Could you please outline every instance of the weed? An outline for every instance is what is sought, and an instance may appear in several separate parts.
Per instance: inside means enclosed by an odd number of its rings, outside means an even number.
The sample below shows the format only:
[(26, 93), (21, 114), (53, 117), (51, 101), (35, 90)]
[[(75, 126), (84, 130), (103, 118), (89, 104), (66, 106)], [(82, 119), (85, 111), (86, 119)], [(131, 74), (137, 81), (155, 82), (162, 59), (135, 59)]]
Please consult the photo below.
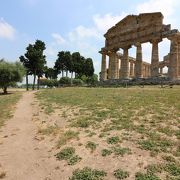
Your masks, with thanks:
[(71, 147), (67, 147), (65, 148), (55, 155), (58, 160), (67, 160), (71, 158), (73, 156), (75, 152), (75, 148)]
[(126, 171), (121, 170), (123, 169), (118, 169), (114, 171), (114, 176), (118, 179), (125, 179), (129, 177), (129, 173)]
[(115, 155), (120, 156), (118, 155), (123, 156), (126, 154), (130, 154), (131, 152), (132, 151), (128, 148), (118, 147), (113, 147), (112, 149)]
[(97, 144), (93, 143), (95, 142), (88, 141), (86, 145), (86, 148), (90, 149), (92, 153), (96, 148), (97, 146)]
[(74, 165), (78, 162), (81, 161), (82, 158), (80, 156), (76, 155), (73, 156), (68, 159), (68, 165)]
[(102, 180), (107, 174), (106, 172), (97, 170), (95, 169), (93, 169), (86, 167), (82, 169), (77, 169), (73, 172), (73, 176), (70, 178), (68, 179), (73, 180)]
[(65, 132), (59, 139), (57, 143), (57, 147), (60, 148), (61, 146), (66, 144), (69, 140), (73, 139), (78, 138), (78, 136), (79, 132), (71, 131), (73, 130), (69, 130)]
[(44, 135), (48, 135), (53, 134), (57, 132), (58, 128), (57, 126), (50, 126), (44, 129), (40, 129), (39, 128), (38, 133), (40, 133)]
[(108, 144), (118, 144), (116, 143), (120, 142), (120, 140), (118, 136), (114, 136), (107, 139), (107, 141)]
[(179, 165), (175, 163), (170, 163), (165, 165), (165, 170), (171, 174), (171, 175), (176, 176), (180, 176), (180, 165)]
[(169, 162), (176, 162), (175, 158), (173, 156), (169, 156), (166, 155), (162, 156), (163, 159)]
[(107, 149), (103, 149), (101, 152), (102, 156), (107, 156), (113, 153), (112, 152), (112, 151)]
[(160, 178), (153, 174), (144, 174), (140, 172), (138, 172), (137, 174), (136, 172), (135, 179), (136, 180), (162, 180)]

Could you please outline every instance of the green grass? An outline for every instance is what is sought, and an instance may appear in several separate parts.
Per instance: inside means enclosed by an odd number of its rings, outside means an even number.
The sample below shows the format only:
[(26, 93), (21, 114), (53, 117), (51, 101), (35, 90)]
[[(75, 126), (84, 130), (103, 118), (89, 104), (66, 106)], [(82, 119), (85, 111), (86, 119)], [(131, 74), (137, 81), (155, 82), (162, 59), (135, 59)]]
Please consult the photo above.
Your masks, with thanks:
[(41, 129), (38, 130), (38, 133), (45, 135), (55, 134), (58, 130), (58, 127), (56, 126), (49, 126), (49, 127)]
[[(45, 111), (47, 107), (53, 110), (59, 108), (67, 107), (74, 112), (73, 117), (68, 119), (69, 124), (68, 128), (72, 128), (75, 134), (71, 133), (64, 134), (59, 138), (58, 147), (68, 144), (69, 141), (75, 138), (87, 138), (87, 141), (92, 142), (87, 147), (93, 152), (97, 147), (97, 153), (100, 152), (102, 159), (111, 154), (117, 156), (125, 156), (129, 154), (133, 155), (134, 151), (133, 149), (131, 153), (131, 148), (124, 143), (128, 142), (131, 143), (141, 151), (149, 151), (150, 156), (158, 156), (166, 166), (161, 169), (162, 172), (155, 166), (149, 166), (146, 173), (142, 173), (140, 172), (136, 174), (136, 179), (140, 180), (149, 179), (155, 180), (159, 179), (156, 173), (166, 173), (168, 177), (176, 178), (180, 175), (174, 176), (179, 173), (179, 171), (177, 163), (180, 157), (180, 147), (179, 143), (180, 135), (180, 95), (179, 97), (180, 87), (176, 86), (172, 88), (150, 87), (138, 88), (137, 87), (127, 88), (70, 88), (50, 89), (39, 91), (36, 95)], [(98, 151), (97, 142), (100, 148), (102, 147), (101, 151)], [(64, 117), (68, 118), (69, 116), (67, 111)], [(124, 146), (126, 147), (120, 147), (120, 143)], [(75, 133), (79, 131), (79, 135)], [(143, 168), (141, 172), (145, 172)]]
[(57, 143), (57, 147), (59, 148), (64, 145), (69, 141), (73, 139), (78, 139), (78, 134), (80, 133), (75, 131), (69, 130), (67, 131), (63, 134), (61, 135)]
[(0, 127), (4, 125), (5, 120), (6, 120), (12, 117), (12, 116), (14, 109), (14, 105), (17, 103), (21, 96), (21, 93), (20, 92), (16, 92), (12, 94), (2, 95), (0, 93)]
[(106, 176), (106, 172), (94, 169), (93, 169), (86, 167), (82, 169), (78, 169), (74, 171), (72, 177), (68, 179), (73, 180), (103, 180), (103, 176), (104, 177)]

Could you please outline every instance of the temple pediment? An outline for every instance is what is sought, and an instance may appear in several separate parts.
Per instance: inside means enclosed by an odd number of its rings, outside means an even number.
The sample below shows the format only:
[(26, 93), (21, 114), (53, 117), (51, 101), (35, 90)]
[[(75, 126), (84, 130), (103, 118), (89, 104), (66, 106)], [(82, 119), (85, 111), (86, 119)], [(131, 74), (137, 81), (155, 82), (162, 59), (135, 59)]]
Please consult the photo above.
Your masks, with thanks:
[(154, 12), (156, 13), (145, 13), (137, 15), (128, 15), (114, 26), (108, 30), (106, 34), (104, 35), (106, 39), (106, 48), (108, 49), (119, 48), (127, 45), (128, 46), (134, 44), (138, 42), (142, 43), (151, 41), (153, 39), (162, 39), (163, 34), (166, 34), (163, 32), (169, 32), (170, 30), (170, 26), (168, 25), (164, 25), (163, 22), (163, 17), (162, 13), (158, 12)]

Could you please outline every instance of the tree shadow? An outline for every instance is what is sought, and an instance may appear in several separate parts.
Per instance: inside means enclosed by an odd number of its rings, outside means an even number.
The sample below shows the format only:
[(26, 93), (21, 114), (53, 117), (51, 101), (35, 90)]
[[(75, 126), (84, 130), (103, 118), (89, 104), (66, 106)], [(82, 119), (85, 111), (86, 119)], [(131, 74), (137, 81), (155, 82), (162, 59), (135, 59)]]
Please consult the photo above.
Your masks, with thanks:
[(2, 96), (14, 94), (13, 92), (8, 92), (6, 93), (0, 92), (0, 96)]

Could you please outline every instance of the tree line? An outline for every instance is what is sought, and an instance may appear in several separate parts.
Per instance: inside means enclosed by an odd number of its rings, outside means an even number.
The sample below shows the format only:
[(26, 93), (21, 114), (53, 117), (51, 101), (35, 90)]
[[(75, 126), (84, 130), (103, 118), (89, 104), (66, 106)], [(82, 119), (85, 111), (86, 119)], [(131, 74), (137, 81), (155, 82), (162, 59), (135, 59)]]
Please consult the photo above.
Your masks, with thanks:
[[(54, 67), (50, 68), (46, 66), (47, 60), (46, 62), (46, 57), (44, 54), (46, 47), (44, 42), (40, 40), (36, 40), (34, 44), (30, 44), (27, 46), (25, 54), (20, 56), (19, 59), (21, 63), (24, 67), (24, 71), (21, 73), (21, 77), (25, 75), (23, 73), (25, 73), (26, 79), (26, 89), (29, 90), (29, 84), (28, 79), (29, 75), (33, 75), (33, 83), (32, 87), (33, 91), (35, 88), (36, 78), (37, 80), (37, 89), (39, 89), (40, 79), (44, 74), (47, 79), (57, 79), (58, 75), (61, 74), (63, 78), (64, 77), (68, 77), (68, 71), (71, 75), (71, 85), (72, 83), (73, 75), (77, 80), (77, 78), (81, 78), (83, 76), (88, 77), (86, 78), (93, 77), (94, 73), (94, 71), (93, 60), (90, 58), (86, 58), (82, 56), (79, 52), (75, 52), (71, 53), (70, 51), (62, 51), (58, 52), (56, 61), (55, 62)], [(1, 84), (6, 83), (6, 76), (10, 76), (7, 72), (8, 71), (12, 70), (13, 68), (13, 63), (9, 63), (4, 61), (5, 60), (1, 60), (0, 69), (0, 87), (4, 88), (5, 92), (10, 83), (11, 82), (7, 82), (5, 86)], [(23, 77), (12, 80), (12, 82), (16, 82), (23, 79), (21, 78)], [(3, 75), (5, 70), (2, 70), (6, 67), (6, 74), (5, 76)], [(18, 65), (15, 62), (14, 67)], [(10, 77), (8, 78), (12, 79), (14, 78)], [(21, 65), (19, 64), (18, 64), (19, 67)], [(22, 66), (21, 68), (18, 69), (22, 69)], [(15, 74), (15, 69), (14, 72)]]
[(68, 72), (72, 73), (71, 74), (71, 84), (72, 82), (73, 75), (74, 73), (76, 79), (84, 75), (88, 77), (89, 77), (93, 76), (94, 72), (94, 68), (92, 59), (91, 58), (87, 58), (87, 59), (84, 57), (78, 52), (71, 53), (70, 51), (62, 51), (58, 52), (56, 61), (53, 68), (50, 68), (46, 66), (46, 56), (43, 54), (45, 49), (46, 49), (45, 44), (45, 43), (40, 40), (36, 40), (35, 44), (29, 44), (27, 48), (26, 49), (26, 53), (18, 58), (20, 59), (20, 62), (22, 62), (26, 70), (26, 87), (28, 91), (28, 77), (29, 75), (33, 75), (34, 77), (32, 89), (34, 90), (35, 88), (36, 77), (38, 78), (37, 81), (37, 89), (39, 89), (39, 85), (40, 79), (43, 75), (44, 74), (47, 79), (57, 79), (58, 75), (62, 73), (62, 77), (68, 76)]

